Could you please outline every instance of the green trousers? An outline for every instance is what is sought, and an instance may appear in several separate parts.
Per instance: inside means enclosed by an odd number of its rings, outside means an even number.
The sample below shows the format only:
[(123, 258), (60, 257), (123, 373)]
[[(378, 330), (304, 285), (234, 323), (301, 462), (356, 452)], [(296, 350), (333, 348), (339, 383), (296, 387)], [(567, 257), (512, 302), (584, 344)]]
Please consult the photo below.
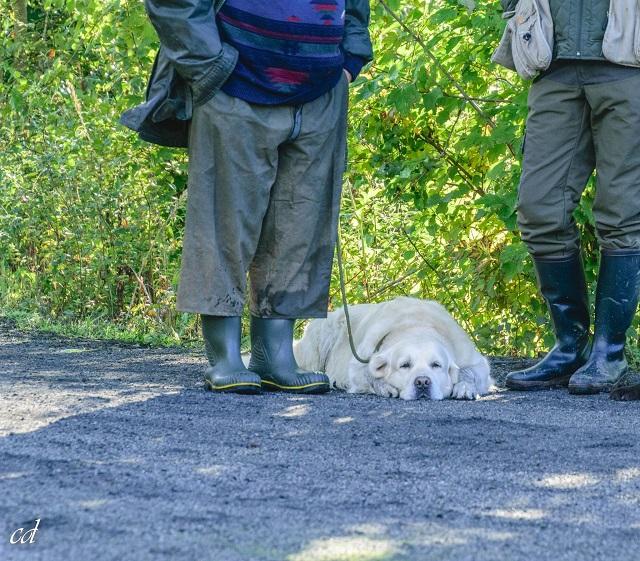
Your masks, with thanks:
[(640, 249), (640, 69), (623, 67), (604, 62), (560, 61), (532, 84), (529, 94), (529, 113), (527, 122), (521, 178), (518, 197), (518, 223), (522, 238), (533, 256), (566, 256), (578, 250), (580, 241), (573, 215), (587, 182), (595, 169), (597, 173), (596, 195), (593, 210), (601, 250)]
[(189, 172), (187, 210), (177, 310), (217, 316), (240, 316), (245, 303), (247, 273), (250, 280), (249, 310), (256, 317), (294, 318), (326, 316), (345, 162), (348, 83), (344, 76), (335, 88), (314, 101), (298, 106), (267, 106), (255, 105), (219, 92), (211, 100), (194, 109), (189, 138)]

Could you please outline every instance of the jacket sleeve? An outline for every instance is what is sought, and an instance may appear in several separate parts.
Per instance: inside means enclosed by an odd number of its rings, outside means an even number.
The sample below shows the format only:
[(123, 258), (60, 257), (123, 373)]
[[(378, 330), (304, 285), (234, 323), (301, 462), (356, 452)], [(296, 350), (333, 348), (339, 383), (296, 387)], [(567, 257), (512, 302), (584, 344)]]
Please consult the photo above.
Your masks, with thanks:
[(212, 97), (233, 71), (238, 57), (237, 49), (221, 41), (215, 20), (214, 0), (145, 0), (145, 7), (149, 17), (158, 35), (165, 54), (180, 76), (190, 85), (195, 103), (203, 103)]
[(352, 76), (355, 79), (361, 70), (363, 66), (373, 58), (373, 54), (369, 31), (370, 11), (369, 0), (346, 0), (345, 19), (345, 28), (342, 46), (342, 50), (345, 58), (344, 67)]
[(518, 0), (500, 0), (502, 7), (503, 11), (505, 12), (515, 10), (516, 5), (518, 4)]

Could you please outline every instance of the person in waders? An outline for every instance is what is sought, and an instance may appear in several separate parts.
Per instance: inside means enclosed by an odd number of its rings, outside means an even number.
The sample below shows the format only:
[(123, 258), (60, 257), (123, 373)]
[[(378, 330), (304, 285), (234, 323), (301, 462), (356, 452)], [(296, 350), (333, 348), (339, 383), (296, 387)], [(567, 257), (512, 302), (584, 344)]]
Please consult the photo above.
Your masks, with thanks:
[[(153, 143), (189, 147), (188, 199), (177, 310), (200, 314), (209, 366), (204, 376), (208, 389), (221, 392), (260, 393), (261, 389), (302, 393), (326, 393), (331, 387), (324, 373), (302, 371), (297, 365), (292, 348), (295, 319), (326, 317), (346, 151), (346, 126), (349, 84), (373, 56), (368, 28), (370, 13), (368, 0), (214, 0), (145, 1), (145, 7), (162, 43), (147, 91), (146, 103), (125, 113), (120, 121)], [(247, 275), (250, 279), (249, 295), (251, 359), (247, 368), (240, 359), (241, 319), (244, 310)]]
[[(517, 208), (518, 223), (522, 238), (533, 259), (539, 287), (549, 309), (556, 338), (556, 344), (545, 357), (531, 368), (509, 374), (505, 383), (509, 389), (524, 390), (566, 386), (572, 394), (591, 394), (610, 391), (628, 370), (625, 352), (626, 333), (636, 313), (640, 280), (640, 60), (632, 60), (625, 64), (612, 63), (603, 53), (603, 39), (610, 24), (610, 8), (619, 9), (626, 0), (547, 0), (553, 24), (553, 62), (533, 81), (528, 98), (529, 108)], [(598, 175), (593, 211), (600, 250), (600, 264), (596, 289), (594, 335), (590, 336), (590, 313), (578, 231), (573, 215), (586, 185), (595, 169)], [(634, 52), (632, 34), (612, 38), (611, 51)], [(632, 13), (625, 15), (632, 21), (639, 18), (637, 2), (632, 2)], [(504, 10), (515, 10), (518, 1), (502, 0)], [(629, 392), (615, 392), (614, 397), (634, 395)], [(622, 19), (616, 25), (627, 25)]]

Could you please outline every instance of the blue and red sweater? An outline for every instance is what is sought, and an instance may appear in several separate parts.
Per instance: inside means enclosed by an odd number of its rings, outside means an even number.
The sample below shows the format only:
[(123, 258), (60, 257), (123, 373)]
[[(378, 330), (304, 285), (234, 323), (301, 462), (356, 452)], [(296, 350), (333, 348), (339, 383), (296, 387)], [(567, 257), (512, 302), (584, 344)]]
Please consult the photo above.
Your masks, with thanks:
[(344, 31), (345, 0), (227, 0), (216, 17), (222, 39), (236, 48), (239, 52), (238, 62), (233, 73), (221, 89), (226, 93), (252, 103), (269, 105), (284, 104), (296, 105), (308, 102), (319, 97), (334, 87), (340, 79), (345, 67), (355, 79), (365, 61), (344, 53), (341, 48)]

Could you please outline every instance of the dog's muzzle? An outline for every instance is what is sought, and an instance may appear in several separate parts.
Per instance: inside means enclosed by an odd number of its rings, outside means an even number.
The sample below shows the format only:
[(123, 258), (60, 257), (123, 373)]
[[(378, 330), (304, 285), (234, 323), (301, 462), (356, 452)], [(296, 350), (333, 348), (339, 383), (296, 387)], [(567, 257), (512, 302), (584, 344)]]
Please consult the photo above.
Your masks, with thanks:
[(430, 398), (431, 386), (431, 379), (426, 376), (420, 376), (414, 379), (414, 384), (416, 391), (416, 399), (425, 398)]

